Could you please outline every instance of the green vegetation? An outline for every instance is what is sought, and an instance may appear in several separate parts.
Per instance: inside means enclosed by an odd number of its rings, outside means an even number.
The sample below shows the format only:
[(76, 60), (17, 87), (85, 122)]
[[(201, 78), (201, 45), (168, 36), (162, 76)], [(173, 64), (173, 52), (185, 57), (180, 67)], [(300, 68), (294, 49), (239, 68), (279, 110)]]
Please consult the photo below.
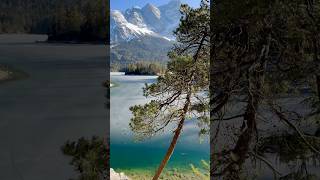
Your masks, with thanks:
[[(310, 162), (318, 163), (319, 159), (318, 155), (313, 153), (309, 145), (304, 142), (306, 141), (302, 139), (300, 135), (296, 134), (286, 134), (282, 135), (272, 135), (268, 137), (262, 138), (256, 149), (260, 154), (267, 153), (274, 153), (278, 160), (283, 163), (292, 165), (290, 168), (293, 170), (287, 174), (283, 174), (283, 176), (279, 179), (284, 180), (315, 180), (319, 178), (316, 172), (307, 170), (306, 165)], [(319, 137), (310, 135), (305, 137), (308, 142), (311, 145), (317, 148), (320, 148), (320, 141)]]
[(62, 149), (64, 154), (72, 157), (70, 164), (74, 166), (76, 170), (80, 173), (80, 176), (76, 179), (81, 180), (96, 180), (105, 179), (106, 174), (109, 169), (108, 165), (109, 157), (108, 152), (109, 154), (108, 146), (103, 138), (94, 137), (90, 140), (84, 138), (80, 138), (76, 143), (75, 141), (71, 142), (66, 142)]
[(97, 0), (93, 1), (89, 0), (73, 0), (69, 2), (63, 0), (57, 2), (54, 8), (55, 10), (52, 16), (52, 23), (49, 29), (49, 41), (61, 40), (68, 41), (94, 41), (107, 42), (109, 29), (108, 26), (109, 17), (107, 17), (109, 9), (107, 2), (109, 1), (101, 0)]
[(142, 62), (138, 62), (138, 63), (126, 65), (128, 66), (120, 70), (121, 72), (125, 72), (126, 75), (158, 75), (163, 73), (165, 68), (164, 66), (159, 63), (154, 63)]
[(30, 0), (27, 1), (23, 0), (5, 0), (0, 2), (0, 33), (23, 33), (46, 34), (49, 36), (49, 41), (95, 42), (106, 42), (109, 37), (109, 30), (108, 26), (109, 20), (109, 5), (107, 0), (97, 0), (93, 1), (89, 0)]
[(199, 134), (204, 135), (208, 135), (209, 125), (209, 97), (206, 95), (209, 87), (209, 69), (210, 51), (209, 47), (210, 35), (210, 15), (209, 2), (204, 0), (199, 8), (194, 9), (186, 5), (182, 5), (181, 9), (182, 15), (179, 26), (175, 32), (178, 42), (169, 54), (170, 59), (167, 65), (167, 68), (163, 75), (159, 76), (157, 83), (146, 86), (143, 90), (146, 97), (152, 97), (153, 100), (146, 104), (142, 105), (137, 105), (130, 108), (133, 115), (130, 123), (130, 127), (138, 140), (143, 140), (151, 137), (161, 132), (169, 126), (173, 133), (173, 136), (167, 151), (155, 174), (153, 176), (153, 180), (159, 179), (174, 150), (186, 121), (195, 120), (199, 126)]
[(138, 62), (142, 60), (150, 60), (164, 63), (168, 61), (168, 57), (167, 54), (169, 50), (173, 47), (173, 43), (161, 38), (155, 38), (143, 37), (145, 38), (134, 39), (130, 41), (126, 42), (122, 42), (113, 47), (112, 48), (110, 54), (111, 65), (118, 64), (130, 64)]
[[(210, 77), (211, 111), (211, 131), (215, 133), (212, 142), (223, 146), (213, 146), (214, 154), (212, 154), (212, 178), (217, 179), (250, 179), (247, 177), (256, 176), (254, 169), (255, 163), (249, 163), (258, 161), (274, 172), (274, 179), (279, 179), (283, 174), (276, 168), (276, 164), (272, 163), (254, 148), (262, 142), (263, 137), (268, 136), (273, 133), (283, 133), (294, 132), (299, 138), (294, 139), (298, 141), (290, 141), (286, 138), (289, 147), (295, 147), (299, 141), (299, 145), (304, 144), (313, 153), (319, 155), (319, 147), (315, 146), (307, 134), (312, 129), (301, 126), (309, 123), (310, 117), (316, 109), (310, 103), (302, 109), (296, 109), (302, 105), (300, 101), (316, 97), (316, 102), (320, 103), (320, 82), (319, 39), (320, 5), (319, 1), (308, 1), (300, 0), (290, 1), (280, 0), (275, 1), (253, 0), (242, 2), (235, 0), (226, 0), (212, 3), (211, 18), (211, 38), (211, 52), (215, 52), (211, 57)], [(311, 91), (307, 93), (299, 93), (299, 99), (293, 97), (289, 85), (300, 85)], [(287, 93), (287, 99), (281, 98), (280, 93)], [(226, 139), (236, 139), (236, 142), (227, 142)], [(233, 106), (238, 109), (235, 113)], [(282, 149), (289, 153), (289, 149)], [(292, 166), (287, 168), (291, 170)]]
[(193, 172), (197, 177), (200, 177), (200, 179), (205, 180), (210, 180), (210, 166), (206, 161), (202, 160), (201, 162), (203, 167), (203, 170), (196, 167), (192, 164), (190, 165)]

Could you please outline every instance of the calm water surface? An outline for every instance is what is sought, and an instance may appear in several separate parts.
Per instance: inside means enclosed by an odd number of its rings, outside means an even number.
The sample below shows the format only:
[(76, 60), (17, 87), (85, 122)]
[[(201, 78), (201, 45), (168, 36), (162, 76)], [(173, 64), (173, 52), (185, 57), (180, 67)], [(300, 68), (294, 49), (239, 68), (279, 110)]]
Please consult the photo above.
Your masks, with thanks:
[[(150, 101), (143, 96), (142, 86), (143, 88), (145, 83), (151, 83), (156, 81), (156, 76), (135, 76), (111, 75), (111, 81), (117, 85), (113, 88), (111, 88), (111, 109), (110, 113), (111, 121), (111, 167), (117, 169), (153, 169), (158, 166), (166, 151), (173, 135), (171, 127), (165, 132), (145, 141), (137, 142), (134, 140), (133, 135), (129, 127), (130, 118), (132, 117), (129, 107), (138, 104), (143, 104)], [(190, 169), (190, 164), (198, 164), (202, 160), (209, 160), (209, 145), (208, 140), (204, 140), (201, 144), (198, 135), (199, 129), (192, 121), (188, 121), (185, 125), (184, 130), (177, 145), (177, 147), (169, 163), (168, 167), (177, 168)]]
[(75, 176), (75, 171), (69, 164), (70, 159), (62, 154), (60, 149), (66, 140), (75, 140), (83, 136), (88, 137), (95, 135), (106, 136), (108, 130), (107, 111), (105, 107), (105, 90), (101, 85), (102, 81), (106, 79), (106, 47), (102, 45), (71, 45), (55, 44), (33, 43), (37, 41), (45, 40), (47, 36), (19, 35), (0, 35), (0, 62), (26, 72), (31, 76), (26, 79), (0, 84), (0, 135), (1, 139), (0, 158), (0, 180), (66, 180)]

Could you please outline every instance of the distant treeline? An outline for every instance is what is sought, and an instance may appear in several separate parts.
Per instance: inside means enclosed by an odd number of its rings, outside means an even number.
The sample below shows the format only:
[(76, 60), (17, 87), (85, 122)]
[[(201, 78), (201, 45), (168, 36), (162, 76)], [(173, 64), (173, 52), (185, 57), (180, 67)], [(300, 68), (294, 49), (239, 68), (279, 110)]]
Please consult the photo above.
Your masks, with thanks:
[(109, 16), (109, 1), (105, 0), (0, 0), (0, 33), (24, 33), (43, 34), (47, 34), (49, 38), (49, 41), (90, 41), (105, 42), (109, 37)]
[(174, 44), (172, 41), (168, 41), (162, 38), (145, 37), (137, 39), (133, 39), (127, 42), (122, 42), (111, 48), (110, 56), (111, 64), (120, 62), (121, 64), (132, 63), (136, 61), (147, 60), (157, 61), (162, 62), (167, 61), (169, 60), (167, 54), (174, 46)]
[(165, 70), (165, 65), (160, 63), (154, 62), (147, 62), (141, 61), (143, 62), (138, 62), (131, 64), (129, 64), (123, 67), (119, 68), (119, 66), (116, 70), (116, 66), (115, 68), (114, 65), (112, 70), (115, 71), (125, 72), (126, 75), (157, 75), (162, 74)]

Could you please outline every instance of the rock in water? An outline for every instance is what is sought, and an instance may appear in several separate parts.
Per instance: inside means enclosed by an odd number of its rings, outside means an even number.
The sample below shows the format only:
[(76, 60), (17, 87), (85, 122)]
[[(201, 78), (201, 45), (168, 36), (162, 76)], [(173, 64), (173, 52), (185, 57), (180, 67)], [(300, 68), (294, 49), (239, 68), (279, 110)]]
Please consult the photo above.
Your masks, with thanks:
[(130, 178), (129, 178), (123, 173), (122, 172), (120, 173), (115, 172), (111, 167), (110, 169), (110, 180), (130, 180)]

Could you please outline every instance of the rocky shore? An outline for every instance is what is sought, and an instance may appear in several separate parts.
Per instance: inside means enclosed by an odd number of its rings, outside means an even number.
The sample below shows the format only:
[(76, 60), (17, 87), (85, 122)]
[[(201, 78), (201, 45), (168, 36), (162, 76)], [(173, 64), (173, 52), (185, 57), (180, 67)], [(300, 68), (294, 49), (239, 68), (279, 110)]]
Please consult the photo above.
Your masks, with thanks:
[(126, 176), (123, 172), (118, 173), (116, 172), (111, 168), (110, 169), (110, 180), (132, 180)]
[[(152, 170), (146, 169), (138, 169), (124, 170), (118, 173), (116, 172), (112, 169), (110, 169), (110, 180), (148, 180), (152, 179), (154, 174)], [(164, 171), (159, 179), (162, 180), (209, 180), (209, 177), (205, 177), (197, 175), (194, 171), (190, 170), (189, 170), (168, 169)], [(209, 174), (209, 172), (206, 173)]]

